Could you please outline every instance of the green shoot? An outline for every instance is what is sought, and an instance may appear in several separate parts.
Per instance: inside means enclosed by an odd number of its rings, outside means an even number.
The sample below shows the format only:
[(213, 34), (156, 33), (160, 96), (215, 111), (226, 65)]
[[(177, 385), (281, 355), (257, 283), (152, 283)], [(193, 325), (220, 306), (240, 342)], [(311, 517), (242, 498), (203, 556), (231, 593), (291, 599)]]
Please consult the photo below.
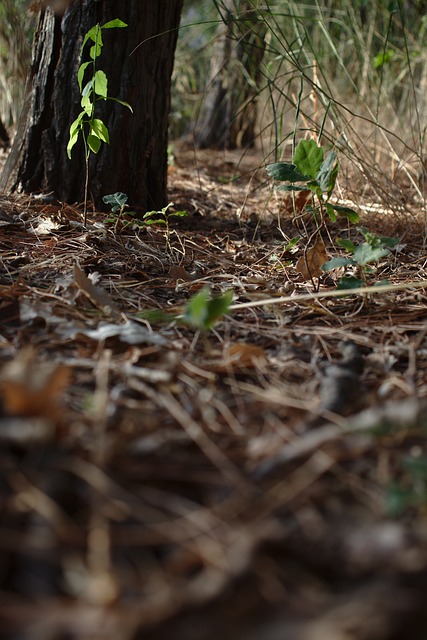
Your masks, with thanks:
[(165, 231), (166, 251), (169, 251), (170, 245), (170, 218), (175, 217), (184, 217), (189, 214), (185, 211), (168, 211), (174, 204), (171, 202), (159, 211), (151, 211), (144, 214), (143, 219), (143, 223), (146, 225), (161, 225), (165, 227)]

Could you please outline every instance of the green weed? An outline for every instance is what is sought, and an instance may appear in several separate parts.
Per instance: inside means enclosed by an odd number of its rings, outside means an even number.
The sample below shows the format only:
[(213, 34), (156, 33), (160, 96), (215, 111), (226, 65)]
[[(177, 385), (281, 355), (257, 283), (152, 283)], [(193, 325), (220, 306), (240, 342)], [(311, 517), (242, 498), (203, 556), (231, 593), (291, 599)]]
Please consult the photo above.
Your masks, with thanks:
[(173, 205), (173, 203), (170, 203), (160, 210), (152, 211), (145, 213), (142, 220), (143, 224), (148, 225), (161, 225), (165, 227), (165, 233), (166, 251), (169, 251), (170, 245), (170, 219), (173, 217), (184, 217), (189, 214), (185, 211), (168, 211)]
[(337, 216), (346, 217), (352, 222), (359, 222), (358, 213), (347, 207), (331, 203), (329, 200), (333, 193), (338, 175), (339, 166), (336, 152), (332, 151), (325, 157), (324, 149), (313, 140), (301, 140), (296, 149), (291, 163), (281, 162), (269, 164), (267, 168), (267, 174), (275, 180), (289, 183), (278, 187), (278, 190), (289, 191), (311, 191), (315, 204), (309, 209), (313, 215), (318, 227), (325, 225), (327, 215), (331, 221), (336, 221)]
[(189, 299), (182, 314), (170, 314), (160, 310), (149, 310), (139, 313), (138, 316), (152, 322), (168, 322), (175, 321), (185, 325), (189, 325), (198, 330), (204, 332), (209, 331), (223, 315), (227, 313), (233, 300), (233, 293), (230, 289), (221, 295), (212, 297), (210, 292), (209, 287), (205, 287)]
[[(185, 211), (168, 211), (174, 204), (171, 202), (160, 210), (155, 210), (145, 213), (142, 218), (139, 218), (137, 212), (129, 211), (127, 202), (128, 198), (127, 194), (120, 192), (103, 196), (103, 202), (111, 207), (111, 213), (105, 222), (115, 225), (116, 231), (120, 223), (123, 227), (132, 226), (142, 227), (152, 225), (159, 225), (165, 227), (166, 248), (167, 252), (170, 247), (170, 219), (174, 217), (184, 217), (189, 214)], [(124, 220), (124, 214), (132, 219), (128, 220)]]
[[(352, 267), (358, 275), (341, 278), (338, 284), (338, 288), (347, 289), (358, 288), (365, 285), (371, 276), (376, 273), (376, 264), (390, 253), (390, 250), (398, 244), (398, 238), (381, 236), (359, 227), (359, 230), (364, 237), (365, 241), (357, 245), (350, 240), (342, 239), (338, 239), (336, 243), (352, 255), (350, 256), (340, 256), (332, 258), (321, 267), (323, 271), (328, 272), (337, 268), (348, 267)], [(381, 281), (374, 283), (377, 285), (387, 284), (387, 281)]]

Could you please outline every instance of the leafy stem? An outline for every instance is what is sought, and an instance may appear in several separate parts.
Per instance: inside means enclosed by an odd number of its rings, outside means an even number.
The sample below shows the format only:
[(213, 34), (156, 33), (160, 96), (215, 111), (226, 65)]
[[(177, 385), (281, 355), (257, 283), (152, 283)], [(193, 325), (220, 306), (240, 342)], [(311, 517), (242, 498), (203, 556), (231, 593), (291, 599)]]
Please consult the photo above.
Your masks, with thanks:
[[(108, 96), (108, 80), (104, 71), (96, 68), (96, 61), (102, 52), (103, 44), (103, 30), (107, 29), (128, 27), (125, 23), (117, 18), (102, 25), (97, 24), (85, 34), (81, 49), (81, 58), (85, 47), (90, 40), (92, 44), (89, 54), (90, 60), (80, 64), (77, 75), (77, 79), (81, 96), (81, 111), (70, 127), (69, 134), (69, 141), (67, 147), (67, 155), (71, 160), (72, 150), (81, 135), (83, 140), (85, 157), (84, 215), (84, 222), (86, 226), (87, 216), (87, 201), (89, 182), (89, 164), (90, 152), (97, 154), (103, 142), (109, 144), (110, 139), (108, 129), (102, 120), (95, 117), (95, 111), (96, 103), (100, 100), (113, 100), (132, 110), (131, 106), (127, 102)], [(83, 81), (88, 68), (93, 69), (88, 81), (83, 86)]]

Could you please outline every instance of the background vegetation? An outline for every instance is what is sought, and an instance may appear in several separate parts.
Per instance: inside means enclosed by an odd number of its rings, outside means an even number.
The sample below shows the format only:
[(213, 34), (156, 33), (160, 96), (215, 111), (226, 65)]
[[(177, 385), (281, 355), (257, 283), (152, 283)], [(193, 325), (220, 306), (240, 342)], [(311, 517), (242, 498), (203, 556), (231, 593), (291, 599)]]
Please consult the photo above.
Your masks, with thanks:
[[(302, 137), (322, 136), (322, 142), (337, 147), (347, 160), (343, 174), (347, 176), (345, 188), (358, 193), (359, 198), (369, 193), (370, 200), (384, 200), (395, 209), (404, 210), (410, 202), (425, 203), (425, 136), (427, 120), (427, 50), (425, 45), (427, 17), (420, 0), (382, 0), (374, 3), (363, 0), (296, 2), (250, 0), (250, 4), (267, 26), (266, 48), (258, 90), (259, 126), (258, 144), (266, 162), (289, 158), (296, 141)], [(186, 0), (174, 72), (174, 95), (170, 125), (172, 139), (191, 134), (197, 121), (207, 85), (218, 26), (230, 3), (225, 0)], [(29, 67), (33, 15), (26, 10), (27, 4), (24, 0), (0, 0), (0, 113), (6, 125), (14, 129), (23, 97), (26, 77)], [(240, 10), (244, 0), (234, 0), (234, 19), (241, 20)]]
[[(324, 140), (337, 147), (348, 159), (346, 188), (358, 193), (359, 199), (369, 191), (371, 199), (384, 200), (395, 209), (403, 209), (413, 199), (424, 202), (425, 162), (425, 133), (427, 121), (426, 88), (427, 71), (425, 42), (427, 19), (422, 3), (416, 1), (400, 2), (383, 0), (374, 4), (366, 1), (286, 2), (272, 0), (263, 4), (253, 1), (252, 5), (267, 25), (266, 52), (262, 64), (262, 81), (259, 87), (259, 144), (267, 161), (289, 157), (297, 138), (322, 135)], [(183, 27), (178, 46), (175, 71), (175, 94), (172, 118), (172, 134), (191, 133), (206, 86), (214, 38), (215, 15), (225, 10), (224, 0), (207, 3), (193, 1), (187, 3), (183, 16)], [(236, 15), (241, 3), (235, 0)]]

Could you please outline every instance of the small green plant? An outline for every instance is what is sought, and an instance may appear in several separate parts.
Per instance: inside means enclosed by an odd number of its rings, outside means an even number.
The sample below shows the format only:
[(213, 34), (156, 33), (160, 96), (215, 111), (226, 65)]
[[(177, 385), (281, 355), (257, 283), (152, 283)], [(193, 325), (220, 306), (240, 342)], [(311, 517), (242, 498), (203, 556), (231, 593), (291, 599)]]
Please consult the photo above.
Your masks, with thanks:
[[(352, 241), (343, 239), (337, 239), (337, 244), (353, 255), (351, 257), (341, 256), (332, 258), (322, 266), (322, 270), (328, 272), (334, 269), (344, 267), (351, 267), (355, 269), (357, 275), (345, 277), (341, 278), (337, 286), (339, 288), (346, 289), (357, 288), (366, 284), (369, 277), (376, 272), (375, 264), (390, 253), (390, 249), (396, 246), (399, 241), (397, 238), (381, 236), (359, 227), (359, 230), (364, 237), (365, 241), (356, 246)], [(376, 283), (377, 285), (386, 284), (385, 280)]]
[[(109, 132), (103, 121), (95, 116), (96, 103), (100, 100), (113, 100), (132, 110), (131, 106), (127, 102), (108, 96), (108, 80), (105, 72), (96, 68), (96, 62), (101, 54), (103, 46), (103, 31), (107, 29), (128, 27), (126, 23), (118, 19), (114, 19), (102, 25), (97, 24), (88, 31), (84, 37), (81, 49), (81, 57), (86, 44), (90, 41), (94, 42), (89, 52), (90, 60), (81, 64), (78, 70), (77, 79), (81, 95), (81, 111), (70, 127), (69, 140), (67, 147), (67, 155), (71, 159), (72, 150), (81, 135), (83, 140), (85, 155), (85, 167), (86, 165), (84, 196), (84, 223), (86, 226), (87, 214), (87, 201), (89, 177), (89, 162), (90, 152), (97, 154), (103, 142), (109, 144)], [(91, 71), (90, 80), (83, 86), (84, 76), (89, 66)]]
[(316, 204), (310, 209), (318, 225), (323, 225), (326, 220), (326, 215), (334, 222), (338, 216), (345, 217), (354, 223), (360, 221), (357, 213), (349, 207), (333, 204), (329, 201), (334, 191), (339, 169), (336, 152), (332, 151), (325, 157), (324, 149), (313, 140), (300, 140), (290, 163), (282, 162), (267, 165), (267, 172), (274, 180), (289, 183), (278, 187), (278, 190), (291, 191), (311, 191)]
[(169, 322), (174, 321), (191, 326), (201, 331), (209, 331), (221, 317), (228, 312), (233, 299), (233, 294), (232, 290), (228, 290), (224, 294), (212, 297), (210, 292), (209, 287), (203, 287), (200, 291), (190, 298), (182, 314), (170, 314), (158, 309), (152, 309), (139, 313), (138, 316), (152, 322)]
[[(137, 212), (127, 211), (129, 205), (127, 205), (128, 195), (122, 192), (116, 192), (116, 193), (103, 196), (103, 202), (111, 207), (111, 212), (109, 216), (105, 221), (107, 223), (115, 224), (115, 230), (117, 230), (118, 225), (122, 222), (124, 227), (134, 224), (141, 226), (143, 226), (143, 222), (136, 218)], [(133, 219), (123, 221), (124, 212)]]
[[(151, 211), (144, 214), (142, 218), (138, 218), (138, 214), (132, 211), (128, 211), (128, 206), (127, 202), (128, 198), (127, 194), (120, 192), (115, 193), (103, 196), (103, 202), (111, 207), (111, 211), (110, 216), (106, 219), (106, 223), (114, 223), (116, 230), (120, 222), (125, 226), (135, 225), (141, 227), (149, 225), (161, 225), (166, 227), (166, 249), (169, 250), (170, 224), (170, 218), (175, 217), (183, 217), (189, 214), (185, 211), (168, 211), (173, 205), (172, 201), (162, 209), (157, 211)], [(125, 214), (131, 217), (131, 220), (123, 220)]]
[(184, 217), (189, 214), (185, 211), (169, 211), (170, 207), (174, 204), (171, 202), (160, 210), (156, 211), (150, 211), (144, 214), (142, 220), (143, 224), (148, 225), (161, 225), (165, 227), (166, 252), (169, 250), (170, 230), (170, 218), (175, 217)]
[(233, 293), (230, 289), (220, 296), (211, 297), (210, 291), (208, 287), (204, 287), (203, 289), (191, 298), (187, 304), (183, 317), (184, 322), (202, 331), (207, 331), (211, 329), (220, 317), (227, 313), (232, 302), (233, 298)]

